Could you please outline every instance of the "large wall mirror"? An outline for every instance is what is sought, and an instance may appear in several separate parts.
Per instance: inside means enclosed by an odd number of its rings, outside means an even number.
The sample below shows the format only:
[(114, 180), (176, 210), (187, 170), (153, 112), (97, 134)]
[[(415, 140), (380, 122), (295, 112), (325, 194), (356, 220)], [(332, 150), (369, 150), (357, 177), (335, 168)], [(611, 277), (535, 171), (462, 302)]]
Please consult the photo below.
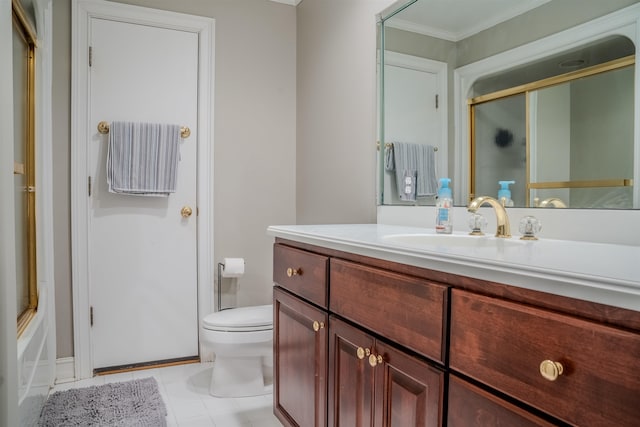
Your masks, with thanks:
[(473, 196), (489, 195), (497, 198), (501, 181), (508, 181), (514, 207), (622, 209), (640, 209), (640, 133), (638, 123), (639, 100), (635, 60), (640, 0), (524, 0), (516, 2), (509, 0), (414, 0), (395, 3), (380, 20), (379, 66), (379, 205), (431, 205), (435, 203), (434, 181), (441, 177), (452, 177), (455, 205), (464, 206)]

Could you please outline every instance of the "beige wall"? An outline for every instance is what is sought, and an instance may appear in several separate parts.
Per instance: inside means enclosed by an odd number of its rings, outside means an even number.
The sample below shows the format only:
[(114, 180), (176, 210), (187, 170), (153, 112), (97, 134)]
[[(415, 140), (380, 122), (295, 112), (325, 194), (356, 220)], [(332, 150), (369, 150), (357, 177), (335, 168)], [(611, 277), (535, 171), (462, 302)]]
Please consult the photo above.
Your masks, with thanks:
[[(215, 18), (215, 68), (214, 131), (214, 244), (215, 263), (225, 256), (246, 258), (246, 275), (239, 281), (237, 304), (242, 305), (271, 302), (272, 269), (271, 238), (264, 233), (269, 224), (295, 224), (296, 98), (296, 9), (292, 6), (264, 0), (124, 0), (120, 2)], [(57, 357), (73, 356), (73, 341), (70, 242), (70, 43), (71, 37), (70, 0), (55, 0), (54, 5), (54, 90), (53, 95), (54, 159), (54, 188)]]
[(67, 0), (53, 2), (53, 29), (52, 100), (53, 164), (53, 193), (54, 215), (53, 221), (54, 231), (54, 256), (57, 357), (73, 356), (73, 323), (71, 282), (70, 235), (70, 90), (71, 8), (71, 2)]
[(375, 179), (376, 145), (376, 15), (393, 1), (387, 0), (305, 0), (297, 6), (297, 194), (297, 220), (299, 224), (318, 223), (367, 223), (376, 221)]

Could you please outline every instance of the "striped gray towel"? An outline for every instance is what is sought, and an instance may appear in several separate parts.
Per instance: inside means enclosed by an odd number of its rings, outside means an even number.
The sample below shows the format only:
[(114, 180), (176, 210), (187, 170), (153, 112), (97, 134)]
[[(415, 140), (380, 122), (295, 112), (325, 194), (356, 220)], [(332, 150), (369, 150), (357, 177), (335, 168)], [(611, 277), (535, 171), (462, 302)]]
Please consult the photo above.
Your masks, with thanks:
[[(425, 144), (404, 143), (394, 142), (385, 154), (385, 170), (395, 171), (396, 182), (400, 199), (404, 201), (415, 201), (417, 197), (432, 196), (436, 194), (438, 186), (436, 177), (435, 164), (435, 150), (433, 146)], [(411, 186), (411, 191), (407, 193), (407, 177), (413, 177), (416, 184)]]
[(166, 196), (176, 191), (179, 156), (180, 126), (171, 124), (136, 123), (115, 121), (110, 124), (107, 157), (107, 179), (109, 192), (115, 193), (148, 196)]

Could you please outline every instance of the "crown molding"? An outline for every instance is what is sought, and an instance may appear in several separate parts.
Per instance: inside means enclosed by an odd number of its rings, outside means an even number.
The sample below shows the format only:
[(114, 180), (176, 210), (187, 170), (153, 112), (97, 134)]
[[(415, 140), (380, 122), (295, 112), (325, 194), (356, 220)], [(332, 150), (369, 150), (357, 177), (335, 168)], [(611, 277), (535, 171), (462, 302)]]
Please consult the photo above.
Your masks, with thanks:
[(296, 6), (303, 0), (269, 0), (271, 1), (279, 3), (287, 4), (288, 5)]

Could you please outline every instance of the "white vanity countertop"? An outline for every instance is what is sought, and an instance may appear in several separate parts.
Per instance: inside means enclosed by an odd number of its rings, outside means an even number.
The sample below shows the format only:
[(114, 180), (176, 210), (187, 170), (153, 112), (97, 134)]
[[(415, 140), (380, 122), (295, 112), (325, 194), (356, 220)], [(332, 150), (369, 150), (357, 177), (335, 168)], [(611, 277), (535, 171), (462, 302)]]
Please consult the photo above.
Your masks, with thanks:
[[(443, 245), (413, 245), (397, 243), (387, 239), (392, 235), (436, 234), (434, 229), (376, 224), (347, 224), (343, 225), (317, 225), (269, 226), (266, 232), (272, 236), (328, 248), (396, 262), (520, 287), (640, 311), (640, 246), (620, 245), (546, 239), (542, 237), (536, 241), (522, 241), (515, 235), (507, 242), (491, 237), (468, 237), (488, 240), (486, 245), (475, 246)], [(454, 239), (467, 233), (453, 233)]]

